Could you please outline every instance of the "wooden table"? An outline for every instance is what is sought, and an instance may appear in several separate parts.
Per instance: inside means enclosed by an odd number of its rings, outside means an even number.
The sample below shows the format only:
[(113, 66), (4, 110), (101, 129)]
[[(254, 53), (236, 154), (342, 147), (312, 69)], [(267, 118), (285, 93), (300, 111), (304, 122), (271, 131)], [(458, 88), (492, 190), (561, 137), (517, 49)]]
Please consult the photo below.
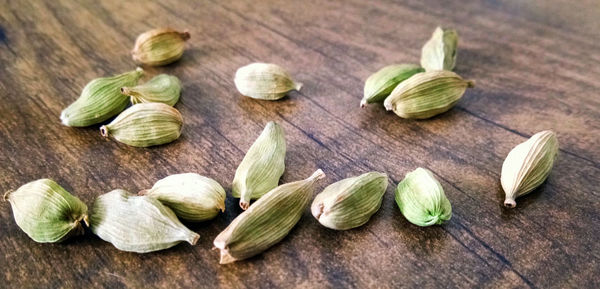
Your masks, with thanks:
[[(283, 183), (304, 178), (320, 167), (328, 175), (319, 188), (338, 180), (373, 170), (388, 173), (390, 181), (381, 210), (364, 226), (347, 232), (325, 229), (307, 212), (285, 240), (255, 258), (229, 265), (218, 265), (218, 251), (211, 250), (213, 238), (241, 212), (234, 197), (228, 196), (226, 212), (209, 222), (187, 225), (202, 236), (196, 246), (181, 244), (171, 249), (149, 254), (122, 253), (87, 230), (86, 235), (60, 244), (37, 244), (16, 226), (8, 202), (0, 204), (0, 287), (7, 288), (215, 288), (323, 288), (410, 288), (431, 287), (454, 288), (596, 288), (600, 287), (600, 148), (600, 7), (596, 1), (447, 1), (293, 1), (100, 1), (1, 1), (0, 16), (0, 191), (15, 189), (24, 183), (43, 177), (52, 178), (90, 206), (97, 196), (119, 187), (136, 193), (171, 173), (196, 172), (216, 179), (229, 192), (236, 167), (267, 121), (278, 121), (286, 130), (288, 146)], [(161, 72), (179, 76), (185, 87), (177, 107), (185, 117), (183, 136), (174, 143), (144, 150), (101, 138), (97, 127), (71, 128), (60, 125), (59, 112), (78, 97), (83, 86), (93, 78), (124, 72), (136, 67), (129, 54), (138, 33), (164, 25), (192, 32), (182, 61), (166, 67), (146, 68), (146, 79)], [(393, 63), (419, 63), (421, 47), (438, 24), (458, 29), (460, 36), (457, 73), (476, 82), (454, 109), (427, 121), (404, 120), (376, 105), (360, 110), (364, 79), (381, 67)], [(556, 130), (561, 147), (558, 159), (546, 183), (527, 197), (519, 198), (517, 209), (502, 208), (503, 194), (499, 181), (502, 163), (509, 150), (533, 134), (544, 129)], [(393, 199), (394, 188), (404, 175), (417, 167), (428, 167), (439, 178), (453, 207), (453, 217), (446, 225), (422, 228), (410, 224), (400, 213)], [(278, 102), (258, 101), (240, 95), (233, 85), (233, 75), (238, 67), (257, 61), (274, 62), (288, 69), (305, 87)]]

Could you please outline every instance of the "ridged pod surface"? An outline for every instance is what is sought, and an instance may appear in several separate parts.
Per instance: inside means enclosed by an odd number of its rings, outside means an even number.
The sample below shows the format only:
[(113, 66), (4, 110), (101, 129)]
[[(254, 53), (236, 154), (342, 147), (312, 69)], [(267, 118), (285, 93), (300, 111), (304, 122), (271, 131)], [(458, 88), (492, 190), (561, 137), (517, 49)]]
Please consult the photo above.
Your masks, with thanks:
[(438, 26), (434, 31), (431, 38), (425, 44), (422, 49), (421, 61), (421, 65), (426, 71), (439, 70), (451, 70), (455, 67), (457, 55), (458, 33), (453, 29), (444, 29)]
[(159, 75), (154, 77), (146, 83), (131, 87), (121, 87), (121, 93), (128, 96), (129, 96), (132, 104), (154, 102), (164, 103), (171, 106), (175, 105), (179, 99), (181, 92), (181, 88), (182, 86), (180, 80), (175, 76), (164, 74)]
[(291, 90), (300, 90), (302, 84), (294, 81), (286, 70), (277, 65), (268, 63), (253, 63), (242, 67), (237, 70), (234, 79), (235, 86), (242, 95), (257, 99), (270, 100), (276, 100), (282, 98)]
[(190, 38), (190, 34), (186, 31), (180, 32), (170, 28), (158, 28), (140, 34), (136, 40), (132, 53), (133, 60), (139, 63), (154, 66), (159, 66), (169, 64), (178, 60), (181, 58), (185, 50), (185, 42)]
[(411, 64), (395, 64), (384, 67), (367, 78), (365, 82), (363, 99), (361, 101), (360, 106), (364, 108), (367, 104), (381, 102), (387, 97), (398, 84), (417, 73), (424, 72), (424, 69), (417, 65)]

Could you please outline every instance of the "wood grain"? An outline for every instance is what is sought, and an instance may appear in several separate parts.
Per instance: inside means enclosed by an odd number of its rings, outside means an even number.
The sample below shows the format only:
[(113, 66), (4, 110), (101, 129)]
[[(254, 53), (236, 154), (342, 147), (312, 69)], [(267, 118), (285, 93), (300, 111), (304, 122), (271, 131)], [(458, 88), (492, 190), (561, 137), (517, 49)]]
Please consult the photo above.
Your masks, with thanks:
[[(243, 155), (268, 121), (278, 121), (286, 131), (288, 147), (283, 183), (304, 178), (320, 167), (328, 175), (319, 188), (338, 180), (376, 169), (391, 177), (381, 210), (364, 227), (340, 232), (323, 228), (307, 211), (297, 226), (281, 243), (255, 258), (229, 265), (218, 265), (218, 251), (211, 250), (214, 237), (240, 212), (236, 200), (228, 196), (226, 212), (210, 222), (187, 225), (202, 236), (196, 246), (182, 244), (168, 250), (143, 255), (121, 252), (88, 231), (86, 235), (60, 244), (36, 244), (15, 225), (9, 204), (0, 202), (0, 288), (139, 288), (143, 287), (194, 288), (432, 288), (600, 288), (600, 190), (600, 150), (597, 145), (600, 134), (600, 30), (600, 8), (595, 1), (444, 1), (195, 1), (2, 1), (0, 5), (0, 191), (7, 191), (35, 179), (49, 176), (90, 205), (98, 195), (119, 187), (134, 192), (151, 187), (156, 180), (173, 173), (194, 172), (214, 178), (230, 192), (230, 182)], [(146, 149), (134, 148), (101, 138), (97, 126), (77, 130), (60, 125), (59, 112), (77, 98), (83, 86), (91, 79), (130, 70), (135, 66), (129, 54), (138, 33), (163, 25), (190, 31), (192, 36), (182, 60), (166, 67), (146, 69), (148, 78), (162, 72), (178, 76), (185, 86), (178, 107), (186, 120), (182, 137), (172, 144)], [(456, 28), (460, 35), (456, 72), (476, 82), (454, 109), (433, 119), (422, 121), (403, 120), (375, 105), (359, 109), (364, 79), (381, 67), (396, 62), (419, 63), (421, 46), (439, 24)], [(547, 182), (527, 197), (520, 198), (516, 210), (503, 209), (499, 175), (503, 160), (511, 148), (542, 129), (556, 130), (562, 151)], [(421, 165), (435, 172), (453, 206), (453, 218), (443, 226), (419, 228), (404, 220), (393, 200), (393, 189), (406, 173)], [(285, 67), (305, 87), (276, 102), (259, 101), (243, 97), (234, 89), (233, 76), (238, 67), (257, 61), (273, 62)]]

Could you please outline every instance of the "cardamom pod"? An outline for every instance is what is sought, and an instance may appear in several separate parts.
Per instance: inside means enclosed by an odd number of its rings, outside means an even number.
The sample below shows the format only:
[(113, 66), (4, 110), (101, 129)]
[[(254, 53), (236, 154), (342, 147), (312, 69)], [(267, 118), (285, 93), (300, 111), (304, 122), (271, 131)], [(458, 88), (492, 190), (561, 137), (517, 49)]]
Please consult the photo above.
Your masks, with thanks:
[(253, 63), (242, 67), (237, 70), (234, 79), (235, 86), (242, 95), (257, 99), (270, 100), (276, 100), (285, 96), (289, 91), (294, 90), (299, 91), (303, 84), (294, 81), (288, 73), (288, 72), (278, 65), (266, 63)]
[(164, 144), (174, 141), (180, 136), (183, 123), (182, 117), (178, 110), (170, 106), (163, 103), (139, 103), (130, 107), (120, 114), (110, 123), (100, 127), (101, 135), (105, 137), (111, 136), (118, 141), (131, 146), (140, 147), (145, 147)]
[(165, 74), (161, 74), (156, 76), (147, 82), (143, 84), (131, 87), (121, 87), (121, 93), (130, 97), (132, 103), (135, 104), (139, 103), (156, 102), (164, 103), (173, 107), (180, 97), (181, 89), (181, 83), (177, 77)]
[(364, 89), (364, 96), (360, 104), (361, 107), (365, 107), (369, 103), (383, 102), (384, 100), (398, 84), (417, 73), (424, 72), (424, 69), (417, 65), (409, 64), (396, 64), (387, 66), (381, 69), (366, 79)]
[(455, 66), (457, 54), (458, 34), (455, 29), (442, 29), (441, 27), (437, 27), (433, 33), (431, 39), (426, 42), (422, 48), (421, 65), (426, 71), (439, 70), (452, 70)]
[(230, 225), (215, 238), (214, 244), (220, 251), (220, 264), (230, 263), (257, 255), (277, 243), (284, 238), (300, 219), (309, 203), (313, 193), (316, 181), (324, 177), (324, 173), (319, 169), (306, 179), (282, 185), (270, 191), (257, 201), (247, 210), (234, 219)]
[(180, 218), (186, 220), (195, 222), (208, 220), (214, 218), (220, 211), (224, 212), (225, 208), (225, 199), (226, 195), (224, 189), (214, 180), (195, 173), (182, 173), (168, 176), (156, 182), (151, 189), (140, 192), (140, 195), (145, 195), (156, 199), (171, 209)]
[(399, 116), (403, 118), (416, 119), (426, 119), (447, 111), (455, 105), (460, 99), (464, 93), (467, 87), (473, 87), (474, 83), (471, 81), (464, 80), (454, 72), (442, 70), (443, 71), (431, 71), (419, 73), (400, 83), (383, 102), (387, 111), (392, 110)]
[(134, 196), (123, 190), (117, 189), (97, 197), (93, 207), (93, 212), (90, 218), (91, 230), (102, 239), (113, 244), (118, 250), (142, 253), (156, 251), (169, 248), (185, 240), (192, 245), (198, 241), (199, 235), (185, 227), (171, 210), (152, 197), (144, 196)]
[(143, 75), (143, 71), (141, 68), (115, 76), (99, 78), (90, 81), (84, 88), (79, 98), (74, 102), (62, 111), (60, 118), (64, 125), (74, 127), (85, 127), (105, 121), (116, 115), (125, 109), (129, 102), (128, 98), (124, 96), (120, 93), (120, 88), (124, 86), (132, 86), (136, 85), (139, 79)]
[(451, 205), (445, 194), (441, 185), (429, 170), (421, 168), (415, 170), (407, 174), (403, 180), (398, 185), (395, 194), (395, 199), (400, 210), (407, 220), (416, 225), (421, 226), (428, 226), (436, 224), (440, 224), (450, 219), (452, 214)]
[(377, 212), (381, 206), (382, 200), (388, 184), (388, 179), (386, 174), (375, 172), (370, 172), (358, 176), (345, 179), (332, 184), (328, 186), (319, 194), (315, 198), (311, 207), (311, 211), (314, 217), (324, 226), (332, 229), (341, 230), (345, 230), (361, 226), (367, 222), (373, 214)]
[(240, 207), (245, 210), (249, 207), (251, 199), (258, 199), (273, 188), (277, 187), (279, 180), (285, 169), (285, 163), (286, 143), (283, 128), (276, 123), (271, 121), (267, 124), (262, 132), (249, 149), (236, 171), (232, 184), (232, 195), (237, 198), (240, 198)]
[(22, 186), (15, 191), (5, 193), (4, 200), (10, 202), (13, 212), (14, 218), (18, 226), (32, 239), (37, 242), (44, 243), (50, 243), (59, 242), (64, 240), (71, 236), (84, 234), (84, 230), (81, 222), (88, 224), (87, 206), (76, 197), (72, 195), (54, 181), (50, 179), (40, 179), (28, 183)]
[(158, 28), (142, 33), (137, 38), (132, 53), (133, 60), (140, 63), (152, 66), (160, 66), (172, 63), (180, 59), (184, 52), (185, 48), (185, 42), (191, 37), (188, 31), (181, 32), (168, 28)]
[(526, 194), (532, 191), (544, 182), (550, 173), (558, 153), (558, 141), (555, 133), (549, 130), (545, 130), (534, 135), (526, 141), (518, 145), (511, 150), (507, 156), (503, 164), (501, 174), (501, 184), (505, 193), (505, 198), (504, 205), (513, 209), (516, 205), (515, 198)]

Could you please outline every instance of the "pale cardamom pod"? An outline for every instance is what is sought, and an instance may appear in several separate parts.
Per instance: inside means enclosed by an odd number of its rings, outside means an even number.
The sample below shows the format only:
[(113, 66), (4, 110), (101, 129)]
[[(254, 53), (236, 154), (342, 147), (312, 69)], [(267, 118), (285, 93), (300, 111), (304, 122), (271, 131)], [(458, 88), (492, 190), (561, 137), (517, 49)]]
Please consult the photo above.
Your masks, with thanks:
[(142, 33), (137, 38), (132, 52), (132, 56), (135, 62), (153, 66), (159, 66), (169, 64), (180, 59), (184, 52), (185, 48), (185, 42), (190, 38), (190, 34), (187, 31), (181, 32), (168, 28), (158, 28)]
[(76, 197), (72, 195), (54, 181), (50, 179), (40, 179), (26, 184), (22, 186), (15, 191), (8, 192), (4, 195), (4, 199), (10, 202), (13, 212), (14, 218), (18, 226), (32, 239), (37, 242), (44, 243), (52, 243), (62, 241), (73, 235), (80, 235), (84, 233), (82, 221), (88, 224), (87, 206)]
[(144, 196), (134, 196), (123, 190), (117, 189), (98, 197), (94, 203), (92, 215), (90, 216), (91, 230), (102, 239), (113, 244), (118, 250), (142, 253), (156, 251), (169, 248), (183, 241), (187, 242), (193, 245), (197, 242), (199, 235), (185, 227), (171, 210), (152, 197)]
[(473, 87), (475, 83), (463, 79), (455, 73), (450, 71), (430, 71), (416, 74), (399, 84), (384, 101), (384, 105), (387, 111), (391, 110), (402, 118), (425, 119), (447, 111), (455, 105), (460, 99), (468, 87)]
[(504, 205), (513, 209), (516, 205), (515, 199), (532, 191), (544, 182), (550, 173), (554, 162), (557, 156), (559, 147), (556, 135), (553, 131), (547, 130), (546, 131), (538, 132), (526, 141), (518, 145), (511, 150), (507, 156), (503, 164), (501, 174), (501, 184), (505, 193), (505, 198)]
[(145, 195), (157, 199), (163, 204), (172, 209), (177, 216), (182, 219), (195, 222), (208, 220), (214, 218), (220, 211), (224, 212), (225, 208), (225, 200), (226, 194), (223, 188), (214, 180), (195, 173), (182, 173), (168, 176), (156, 182), (151, 189), (140, 192), (140, 195)]
[(439, 70), (451, 70), (455, 67), (457, 54), (458, 34), (455, 29), (442, 29), (441, 27), (437, 27), (433, 33), (431, 39), (426, 42), (422, 49), (421, 65), (426, 71)]
[(294, 90), (299, 91), (303, 84), (294, 81), (288, 73), (288, 72), (278, 65), (266, 63), (253, 63), (242, 67), (237, 70), (234, 79), (235, 86), (242, 95), (257, 99), (270, 100), (276, 100), (285, 96), (289, 91)]
[(181, 83), (177, 77), (171, 75), (161, 74), (154, 77), (146, 83), (131, 87), (121, 87), (121, 93), (130, 97), (132, 103), (135, 104), (139, 103), (156, 102), (164, 103), (173, 107), (180, 97), (181, 89)]
[(345, 179), (332, 184), (328, 186), (319, 194), (315, 198), (312, 204), (311, 209), (313, 216), (324, 226), (332, 229), (341, 230), (345, 230), (361, 226), (367, 222), (379, 209), (388, 184), (388, 179), (386, 174), (375, 172), (370, 172), (358, 176)]
[(395, 194), (395, 199), (402, 213), (409, 222), (419, 226), (428, 226), (436, 224), (441, 224), (450, 219), (452, 214), (451, 205), (445, 194), (441, 185), (429, 170), (421, 168), (415, 170), (407, 174), (403, 180), (398, 185)]
[(161, 103), (139, 103), (130, 107), (120, 114), (110, 123), (100, 127), (101, 135), (105, 137), (111, 136), (118, 141), (131, 146), (140, 147), (145, 147), (164, 144), (174, 141), (180, 136), (183, 123), (182, 117), (178, 110), (168, 105)]
[(360, 106), (364, 107), (369, 103), (383, 102), (384, 100), (398, 84), (415, 74), (425, 70), (417, 65), (409, 64), (396, 64), (387, 66), (381, 69), (367, 78), (365, 82), (363, 99), (361, 101)]
[(262, 132), (249, 149), (236, 171), (232, 184), (232, 195), (237, 198), (240, 198), (240, 207), (245, 210), (249, 207), (251, 199), (257, 199), (278, 185), (279, 180), (285, 169), (285, 163), (286, 143), (283, 128), (276, 123), (271, 121), (267, 124)]
[(120, 93), (120, 88), (124, 86), (132, 86), (136, 85), (139, 79), (143, 75), (143, 71), (140, 67), (135, 70), (112, 77), (97, 78), (91, 81), (85, 86), (79, 98), (74, 102), (62, 111), (60, 118), (63, 124), (67, 126), (78, 127), (85, 127), (105, 121), (116, 115), (125, 109), (129, 102), (128, 98)]
[(225, 264), (248, 258), (261, 253), (284, 238), (300, 219), (308, 205), (313, 194), (315, 182), (326, 175), (319, 169), (306, 179), (278, 186), (266, 194), (236, 218), (232, 222), (225, 230), (218, 235), (214, 241), (214, 246), (220, 250), (220, 263)]

